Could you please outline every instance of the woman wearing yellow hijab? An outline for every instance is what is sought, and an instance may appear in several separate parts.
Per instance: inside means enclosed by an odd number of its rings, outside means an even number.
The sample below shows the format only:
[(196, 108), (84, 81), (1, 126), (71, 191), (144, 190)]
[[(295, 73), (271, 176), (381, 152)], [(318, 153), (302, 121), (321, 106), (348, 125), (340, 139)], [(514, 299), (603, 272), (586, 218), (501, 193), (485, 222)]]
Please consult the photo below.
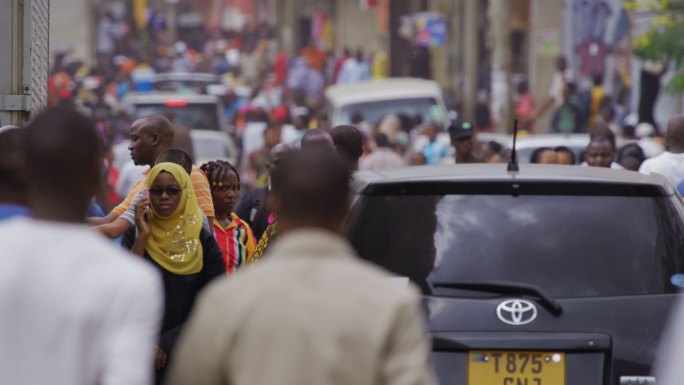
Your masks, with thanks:
[(123, 246), (154, 264), (160, 271), (163, 277), (165, 290), (165, 309), (157, 355), (157, 382), (161, 381), (163, 370), (181, 329), (189, 314), (197, 294), (203, 286), (215, 277), (226, 275), (222, 254), (211, 232), (204, 230), (202, 213), (197, 203), (189, 174), (185, 169), (175, 163), (160, 163), (151, 169), (147, 177), (146, 184), (149, 199), (142, 199), (136, 206), (136, 226), (129, 229), (122, 241)]

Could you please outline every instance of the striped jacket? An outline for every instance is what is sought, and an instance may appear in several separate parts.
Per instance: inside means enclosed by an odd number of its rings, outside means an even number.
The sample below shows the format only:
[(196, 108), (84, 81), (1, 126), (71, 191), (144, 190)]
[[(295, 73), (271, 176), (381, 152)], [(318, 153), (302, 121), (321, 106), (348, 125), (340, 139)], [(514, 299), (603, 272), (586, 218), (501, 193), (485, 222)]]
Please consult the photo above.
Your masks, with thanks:
[(243, 221), (233, 213), (231, 214), (232, 222), (224, 229), (219, 222), (214, 218), (214, 232), (216, 240), (223, 254), (225, 264), (227, 273), (231, 274), (244, 265), (254, 252), (256, 245), (256, 241), (251, 229), (247, 223)]

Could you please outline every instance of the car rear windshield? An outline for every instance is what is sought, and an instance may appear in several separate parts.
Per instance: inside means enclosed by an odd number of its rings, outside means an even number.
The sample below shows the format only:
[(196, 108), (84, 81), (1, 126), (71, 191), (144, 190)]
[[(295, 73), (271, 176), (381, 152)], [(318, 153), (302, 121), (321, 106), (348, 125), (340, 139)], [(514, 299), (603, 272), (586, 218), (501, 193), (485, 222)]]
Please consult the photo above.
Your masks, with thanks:
[(220, 125), (218, 121), (217, 105), (208, 103), (201, 104), (189, 103), (191, 104), (176, 106), (169, 106), (162, 104), (140, 104), (135, 106), (135, 114), (137, 118), (141, 117), (160, 114), (165, 116), (175, 123), (191, 129), (220, 130)]
[(426, 294), (442, 294), (454, 289), (434, 289), (434, 283), (498, 281), (536, 284), (553, 296), (562, 298), (637, 295), (675, 292), (677, 288), (670, 283), (674, 274), (681, 273), (684, 250), (682, 218), (669, 197), (624, 195), (620, 196), (580, 195), (512, 195), (472, 194), (465, 195), (450, 194), (390, 195), (360, 195), (348, 225), (348, 237), (362, 258), (374, 262), (401, 276), (406, 276), (419, 285)]
[(205, 159), (229, 159), (232, 155), (229, 148), (224, 141), (218, 140), (215, 138), (205, 138), (193, 137), (193, 149), (195, 157)]
[(353, 114), (360, 113), (365, 121), (373, 123), (379, 122), (385, 115), (392, 114), (397, 115), (404, 114), (410, 117), (420, 116), (424, 122), (434, 122), (443, 123), (445, 119), (442, 109), (434, 98), (409, 98), (405, 99), (385, 100), (381, 101), (352, 104), (342, 107), (341, 111), (343, 121), (350, 123)]

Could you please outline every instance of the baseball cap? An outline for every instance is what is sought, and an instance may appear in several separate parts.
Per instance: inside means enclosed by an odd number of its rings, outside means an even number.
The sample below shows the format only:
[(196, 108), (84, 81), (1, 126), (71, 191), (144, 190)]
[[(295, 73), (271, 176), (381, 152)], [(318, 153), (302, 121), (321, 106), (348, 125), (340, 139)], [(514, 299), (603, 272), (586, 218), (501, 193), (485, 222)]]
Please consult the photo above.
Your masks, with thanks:
[(459, 120), (455, 120), (457, 121), (453, 121), (449, 127), (449, 133), (452, 140), (461, 139), (471, 138), (473, 135), (473, 127), (472, 123), (465, 121)]

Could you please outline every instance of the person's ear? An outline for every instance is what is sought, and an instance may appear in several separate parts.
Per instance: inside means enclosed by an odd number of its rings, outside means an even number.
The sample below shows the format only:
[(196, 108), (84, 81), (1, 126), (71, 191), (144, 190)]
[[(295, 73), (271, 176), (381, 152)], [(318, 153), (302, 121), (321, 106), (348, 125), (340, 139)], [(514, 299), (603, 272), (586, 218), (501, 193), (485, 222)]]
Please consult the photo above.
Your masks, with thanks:
[(161, 137), (159, 133), (157, 132), (153, 132), (151, 135), (151, 144), (154, 146), (158, 145), (160, 143), (161, 139)]

